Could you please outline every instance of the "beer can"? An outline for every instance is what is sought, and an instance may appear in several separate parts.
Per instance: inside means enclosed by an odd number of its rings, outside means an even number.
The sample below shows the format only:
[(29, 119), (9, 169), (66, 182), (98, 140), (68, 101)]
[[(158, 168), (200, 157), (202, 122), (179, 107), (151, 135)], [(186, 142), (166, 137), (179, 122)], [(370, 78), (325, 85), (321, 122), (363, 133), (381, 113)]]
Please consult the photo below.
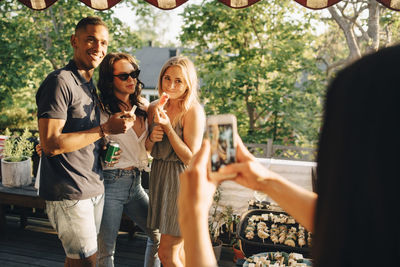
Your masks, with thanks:
[(113, 141), (110, 141), (107, 145), (107, 149), (104, 161), (107, 163), (110, 163), (115, 160), (112, 158), (115, 154), (120, 148), (118, 143)]

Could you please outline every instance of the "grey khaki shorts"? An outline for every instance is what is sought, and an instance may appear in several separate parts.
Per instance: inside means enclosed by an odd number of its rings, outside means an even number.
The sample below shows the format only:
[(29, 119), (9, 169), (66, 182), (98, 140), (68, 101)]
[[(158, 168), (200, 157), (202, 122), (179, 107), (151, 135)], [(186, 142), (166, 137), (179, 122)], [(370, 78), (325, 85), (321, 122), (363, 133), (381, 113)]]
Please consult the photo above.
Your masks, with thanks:
[(100, 227), (104, 203), (104, 194), (92, 198), (83, 200), (46, 201), (46, 209), (49, 220), (53, 227), (57, 232), (58, 236), (61, 241), (67, 257), (73, 259), (82, 259), (91, 256), (97, 252), (97, 237)]

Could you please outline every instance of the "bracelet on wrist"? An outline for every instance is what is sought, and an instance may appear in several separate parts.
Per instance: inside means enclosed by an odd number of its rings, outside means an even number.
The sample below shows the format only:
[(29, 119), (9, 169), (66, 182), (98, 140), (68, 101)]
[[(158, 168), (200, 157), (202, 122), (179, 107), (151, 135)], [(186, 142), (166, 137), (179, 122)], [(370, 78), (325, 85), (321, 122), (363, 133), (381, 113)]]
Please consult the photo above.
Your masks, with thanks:
[(152, 141), (151, 136), (150, 134), (148, 137), (148, 138), (151, 143), (154, 143), (154, 141)]
[(100, 134), (102, 138), (106, 136), (103, 128), (101, 124), (99, 126), (100, 130)]

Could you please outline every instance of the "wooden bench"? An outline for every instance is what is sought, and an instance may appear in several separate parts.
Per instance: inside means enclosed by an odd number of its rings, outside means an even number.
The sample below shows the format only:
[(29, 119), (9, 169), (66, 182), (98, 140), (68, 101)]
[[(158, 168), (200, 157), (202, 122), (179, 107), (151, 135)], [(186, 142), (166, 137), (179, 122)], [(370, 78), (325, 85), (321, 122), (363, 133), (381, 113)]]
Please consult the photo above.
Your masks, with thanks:
[[(15, 187), (9, 188), (4, 186), (0, 184), (0, 232), (4, 232), (6, 224), (6, 205), (12, 205), (26, 208), (45, 209), (45, 202), (42, 198), (37, 195), (37, 190), (33, 186)], [(22, 209), (20, 215), (20, 225), (22, 229), (27, 225), (27, 209)]]
[[(32, 209), (45, 209), (45, 200), (37, 195), (37, 189), (32, 185), (20, 187), (4, 187), (0, 182), (0, 233), (4, 233), (6, 229), (6, 216), (8, 205), (11, 205), (22, 208), (17, 211), (20, 217), (20, 227), (25, 228), (28, 223), (27, 217), (32, 214)], [(120, 230), (128, 232), (130, 237), (133, 238), (137, 230), (138, 230), (134, 222), (127, 216), (124, 213), (121, 221)]]

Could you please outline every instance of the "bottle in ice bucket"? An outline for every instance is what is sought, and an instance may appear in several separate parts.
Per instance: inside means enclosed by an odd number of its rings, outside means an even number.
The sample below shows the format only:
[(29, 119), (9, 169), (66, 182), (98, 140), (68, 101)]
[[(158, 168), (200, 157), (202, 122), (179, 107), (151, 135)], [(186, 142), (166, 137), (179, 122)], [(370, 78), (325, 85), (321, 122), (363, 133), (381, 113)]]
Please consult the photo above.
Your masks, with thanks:
[(258, 191), (254, 191), (254, 196), (257, 201), (262, 202), (270, 202), (271, 200), (265, 193)]
[(104, 161), (107, 163), (110, 163), (115, 160), (111, 157), (115, 156), (115, 154), (120, 148), (118, 143), (113, 141), (110, 141), (107, 145), (107, 149)]

